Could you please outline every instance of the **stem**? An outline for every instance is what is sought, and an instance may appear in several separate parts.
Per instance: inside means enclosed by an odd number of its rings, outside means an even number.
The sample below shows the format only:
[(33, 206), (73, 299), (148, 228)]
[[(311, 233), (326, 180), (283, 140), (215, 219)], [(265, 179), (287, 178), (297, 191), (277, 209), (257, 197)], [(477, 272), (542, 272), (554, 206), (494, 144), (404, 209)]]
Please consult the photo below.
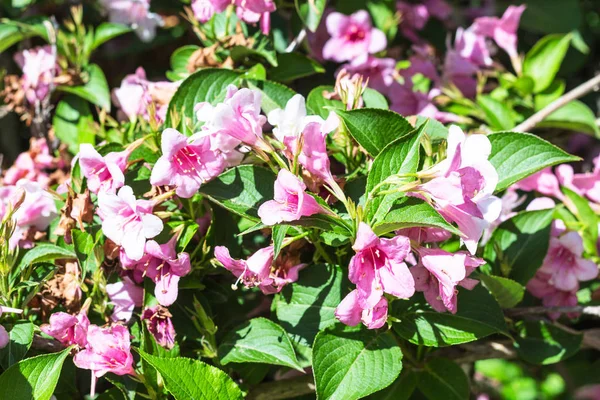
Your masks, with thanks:
[(295, 51), (303, 41), (305, 38), (307, 34), (306, 28), (303, 28), (293, 40), (285, 50), (285, 53), (291, 53)]
[(600, 84), (600, 73), (593, 78), (585, 82), (569, 92), (562, 96), (545, 107), (514, 128), (513, 130), (522, 132), (527, 131), (533, 128), (551, 114), (568, 103), (579, 98), (592, 91), (597, 91)]

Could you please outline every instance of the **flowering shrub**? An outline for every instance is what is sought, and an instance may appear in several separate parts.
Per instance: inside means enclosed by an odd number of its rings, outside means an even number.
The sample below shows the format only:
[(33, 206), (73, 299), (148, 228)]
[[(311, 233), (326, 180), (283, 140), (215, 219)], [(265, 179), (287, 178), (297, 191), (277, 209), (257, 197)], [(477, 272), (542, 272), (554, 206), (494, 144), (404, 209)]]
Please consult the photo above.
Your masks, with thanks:
[[(593, 65), (593, 33), (599, 33), (598, 11), (587, 1), (541, 2), (532, 0), (502, 8), (491, 0), (460, 6), (449, 1), (195, 0), (180, 3), (143, 0), (105, 0), (67, 9), (64, 2), (29, 1), (4, 4), (10, 18), (1, 20), (0, 37), (4, 74), (2, 117), (13, 124), (12, 141), (20, 130), (30, 136), (29, 148), (17, 154), (2, 142), (5, 164), (0, 185), (0, 399), (142, 398), (157, 399), (416, 398), (438, 399), (565, 398), (597, 399), (600, 301), (599, 260), (600, 158), (595, 140), (600, 130), (589, 94), (600, 82), (585, 66)], [(585, 23), (572, 13), (596, 15)]]

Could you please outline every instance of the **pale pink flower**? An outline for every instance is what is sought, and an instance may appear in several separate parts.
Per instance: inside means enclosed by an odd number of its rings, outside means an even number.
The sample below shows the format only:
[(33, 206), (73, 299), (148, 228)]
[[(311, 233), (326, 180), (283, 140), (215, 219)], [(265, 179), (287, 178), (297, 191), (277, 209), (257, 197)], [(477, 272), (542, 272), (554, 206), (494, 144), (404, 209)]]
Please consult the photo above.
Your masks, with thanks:
[(136, 285), (129, 277), (123, 277), (122, 280), (115, 283), (106, 285), (106, 291), (111, 303), (114, 306), (113, 313), (111, 317), (113, 321), (119, 321), (121, 320), (127, 322), (132, 318), (134, 308), (139, 307), (143, 305), (143, 288)]
[(367, 224), (361, 223), (358, 229), (356, 240), (353, 247), (356, 253), (352, 258), (349, 265), (349, 278), (351, 282), (357, 285), (359, 305), (364, 309), (369, 309), (375, 307), (383, 296), (384, 292), (399, 298), (409, 299), (414, 293), (414, 281), (404, 261), (410, 251), (410, 241), (407, 237), (399, 236), (389, 239), (378, 238)]
[(335, 187), (336, 183), (331, 172), (329, 156), (326, 145), (326, 139), (328, 132), (336, 128), (339, 121), (336, 116), (331, 116), (325, 123), (313, 122), (306, 125), (300, 137), (296, 139), (288, 138), (285, 143), (290, 154), (294, 155), (298, 154), (297, 159), (299, 164), (303, 166), (305, 170), (309, 172), (311, 176), (316, 182), (321, 181)]
[(592, 261), (581, 258), (584, 251), (583, 244), (583, 240), (578, 232), (570, 231), (557, 238), (555, 237), (551, 238), (548, 252), (539, 271), (550, 275), (549, 283), (558, 289), (564, 291), (570, 291), (578, 288), (579, 281), (586, 281), (594, 279), (598, 276), (598, 266)]
[(175, 337), (176, 335), (174, 327), (171, 320), (171, 315), (167, 309), (160, 306), (155, 306), (150, 308), (146, 308), (142, 314), (141, 319), (146, 321), (146, 325), (149, 331), (154, 337), (157, 343), (162, 347), (169, 349), (173, 348), (175, 344)]
[(274, 199), (263, 203), (258, 210), (258, 214), (265, 225), (274, 225), (286, 221), (297, 221), (302, 217), (321, 213), (325, 213), (325, 211), (312, 196), (306, 193), (306, 185), (297, 177), (287, 170), (282, 169), (279, 173), (274, 188)]
[(15, 57), (15, 61), (21, 68), (23, 72), (23, 88), (27, 100), (30, 104), (34, 104), (39, 101), (43, 101), (49, 97), (54, 78), (57, 73), (59, 68), (56, 61), (56, 55), (51, 46), (47, 45), (16, 53)]
[(363, 309), (360, 304), (358, 290), (355, 289), (346, 296), (337, 307), (335, 310), (335, 315), (338, 320), (343, 323), (350, 326), (355, 326), (362, 322), (368, 329), (377, 329), (382, 327), (386, 323), (388, 312), (388, 303), (384, 296), (379, 301), (374, 307)]
[(120, 257), (122, 265), (127, 269), (134, 270), (135, 273), (152, 279), (156, 284), (154, 294), (159, 303), (164, 306), (168, 306), (174, 303), (178, 296), (178, 285), (180, 278), (188, 274), (191, 269), (190, 258), (188, 254), (184, 252), (176, 254), (176, 237), (173, 237), (170, 241), (162, 245), (152, 240), (146, 242), (144, 256), (138, 261), (131, 260), (124, 254)]
[(508, 53), (511, 58), (518, 56), (517, 49), (517, 32), (521, 16), (526, 8), (525, 4), (520, 6), (509, 6), (501, 18), (495, 17), (482, 17), (476, 19), (472, 27), (477, 33), (494, 39), (497, 45)]
[(41, 331), (57, 340), (65, 346), (77, 345), (83, 349), (87, 344), (87, 335), (90, 322), (85, 311), (81, 311), (78, 315), (72, 315), (62, 312), (53, 313), (50, 317), (49, 324), (45, 324), (40, 326)]
[(551, 198), (547, 197), (539, 197), (534, 199), (527, 205), (526, 210), (527, 211), (532, 211), (549, 209), (554, 208), (556, 204), (555, 203)]
[(453, 114), (440, 111), (434, 103), (434, 98), (441, 94), (440, 89), (433, 89), (426, 93), (419, 91), (414, 91), (411, 84), (394, 85), (390, 95), (391, 104), (390, 109), (404, 116), (409, 116), (418, 115), (438, 120), (443, 123), (456, 122), (460, 122), (460, 118)]
[(209, 102), (200, 103), (195, 106), (196, 115), (198, 120), (205, 122), (202, 133), (197, 135), (207, 136), (211, 134), (224, 135), (230, 137), (248, 145), (260, 148), (264, 150), (270, 150), (270, 148), (263, 138), (262, 129), (267, 120), (265, 116), (261, 115), (261, 109), (262, 93), (257, 90), (253, 90), (245, 88), (239, 89), (232, 85), (227, 88), (227, 93), (225, 101), (213, 107)]
[(192, 10), (196, 19), (201, 22), (204, 23), (211, 19), (215, 13), (220, 13), (224, 11), (232, 2), (231, 0), (192, 0), (191, 5)]
[(389, 58), (378, 58), (366, 53), (364, 53), (352, 59), (349, 63), (343, 65), (341, 68), (352, 74), (360, 74), (365, 80), (368, 79), (368, 86), (387, 96), (389, 96), (394, 83), (397, 83), (396, 78), (396, 60)]
[(443, 229), (439, 228), (417, 227), (407, 228), (396, 231), (396, 234), (408, 237), (412, 242), (419, 245), (423, 243), (437, 243), (446, 241), (452, 237), (451, 233)]
[(211, 150), (210, 138), (206, 136), (189, 138), (174, 129), (169, 128), (163, 131), (161, 143), (162, 155), (157, 161), (153, 168), (150, 179), (151, 185), (164, 185), (175, 186), (177, 195), (183, 198), (191, 198), (198, 190), (202, 184), (218, 176), (226, 167), (224, 158), (218, 153)]
[(51, 153), (46, 141), (44, 138), (35, 139), (33, 137), (30, 142), (30, 150), (19, 154), (14, 163), (5, 173), (3, 181), (4, 185), (15, 185), (19, 180), (23, 179), (39, 183), (43, 188), (47, 188), (50, 179), (44, 169), (51, 169), (56, 168), (57, 162)]
[(575, 397), (576, 400), (596, 400), (600, 399), (600, 384), (592, 384), (586, 385), (581, 387), (576, 390)]
[(109, 22), (127, 25), (131, 26), (142, 41), (147, 42), (152, 41), (156, 35), (156, 28), (163, 24), (162, 18), (157, 14), (150, 12), (150, 0), (101, 0), (101, 3), (109, 15)]
[(0, 349), (2, 349), (6, 347), (10, 341), (10, 338), (8, 333), (5, 328), (1, 325), (0, 326)]
[(549, 167), (540, 171), (521, 180), (513, 185), (513, 188), (527, 192), (532, 191), (536, 191), (544, 195), (561, 199), (564, 197), (560, 189), (559, 180), (553, 173), (551, 168)]
[(77, 157), (78, 157), (82, 175), (87, 178), (88, 187), (91, 192), (98, 194), (99, 192), (114, 193), (125, 184), (124, 172), (127, 166), (127, 160), (132, 151), (128, 150), (117, 152), (112, 152), (103, 157), (97, 151), (91, 144), (84, 143), (80, 145), (80, 150)]
[(323, 13), (319, 26), (315, 32), (307, 31), (307, 39), (308, 49), (311, 56), (317, 61), (322, 63), (326, 61), (323, 55), (323, 49), (330, 37), (327, 28), (326, 21), (329, 14), (334, 11), (331, 7), (327, 7)]
[(307, 114), (305, 98), (299, 94), (295, 94), (286, 104), (285, 109), (275, 109), (268, 114), (268, 121), (273, 127), (273, 134), (280, 142), (285, 143), (286, 139), (298, 139), (307, 125), (312, 122), (326, 123), (320, 116), (308, 116)]
[(233, 0), (237, 7), (236, 12), (238, 17), (244, 21), (250, 23), (254, 23), (261, 22), (261, 30), (263, 34), (268, 35), (270, 31), (270, 13), (276, 10), (276, 6), (274, 0)]
[[(553, 276), (538, 270), (535, 276), (527, 284), (527, 289), (533, 296), (542, 299), (542, 304), (546, 307), (572, 307), (578, 305), (577, 292), (578, 288), (569, 291), (565, 291), (558, 289), (549, 282)], [(563, 314), (555, 312), (547, 313), (551, 319), (557, 319)], [(568, 318), (575, 318), (579, 316), (579, 313), (567, 313)]]
[(377, 29), (372, 26), (371, 19), (367, 11), (361, 10), (349, 16), (337, 12), (333, 12), (327, 16), (326, 23), (328, 32), (332, 36), (325, 45), (323, 49), (323, 56), (327, 59), (339, 62), (348, 61), (353, 59), (366, 53), (376, 53), (385, 49), (387, 42), (385, 35), (381, 30)]
[(559, 165), (556, 170), (557, 178), (561, 185), (566, 187), (580, 195), (586, 197), (596, 203), (600, 203), (600, 155), (594, 159), (594, 168), (592, 172), (578, 173), (574, 173), (573, 167), (567, 164)]
[(158, 235), (163, 229), (163, 224), (160, 218), (152, 214), (153, 202), (145, 200), (136, 200), (133, 190), (129, 186), (125, 186), (118, 190), (118, 194), (112, 194), (101, 191), (98, 195), (98, 212), (103, 220), (102, 227), (103, 233), (116, 244), (122, 247), (129, 258), (133, 260), (139, 260), (143, 257), (146, 239), (151, 239)]

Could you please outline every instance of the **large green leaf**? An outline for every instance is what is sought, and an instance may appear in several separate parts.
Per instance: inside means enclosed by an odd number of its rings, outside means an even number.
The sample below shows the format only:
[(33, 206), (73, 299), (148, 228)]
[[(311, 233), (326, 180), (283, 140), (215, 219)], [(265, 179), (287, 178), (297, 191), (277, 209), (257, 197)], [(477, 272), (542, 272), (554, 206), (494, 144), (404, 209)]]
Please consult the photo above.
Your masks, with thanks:
[(462, 288), (459, 289), (458, 298), (458, 310), (456, 314), (442, 313), (431, 310), (426, 307), (412, 307), (399, 313), (400, 322), (394, 324), (394, 329), (400, 336), (413, 343), (433, 347), (441, 347), (470, 342), (497, 333), (503, 333), (507, 330), (501, 308), (489, 292), (479, 284), (471, 291)]
[(60, 376), (62, 366), (66, 358), (69, 355), (70, 347), (58, 353), (47, 354), (34, 357), (23, 360), (13, 365), (0, 376), (0, 398), (14, 400), (49, 400), (52, 396)]
[(295, 0), (295, 4), (297, 12), (304, 24), (308, 27), (310, 31), (314, 32), (317, 30), (325, 9), (327, 1), (325, 0)]
[(87, 75), (87, 80), (85, 84), (78, 86), (58, 86), (57, 89), (80, 97), (106, 110), (110, 110), (111, 106), (111, 101), (109, 88), (104, 73), (100, 67), (95, 64), (91, 64), (86, 71)]
[(44, 25), (44, 21), (48, 21), (47, 18), (41, 17), (33, 17), (22, 21), (0, 20), (0, 52), (2, 52), (14, 44), (31, 37), (40, 36), (47, 40), (47, 31)]
[(335, 399), (352, 400), (361, 398), (385, 388), (395, 381), (402, 369), (402, 353), (391, 333), (383, 331), (369, 330), (362, 326), (356, 327), (349, 327), (337, 325), (335, 329), (329, 329), (321, 332), (316, 336), (313, 348), (313, 372), (315, 377), (317, 397), (322, 400), (329, 399)]
[(296, 93), (291, 89), (279, 83), (270, 81), (248, 80), (248, 86), (252, 89), (256, 89), (262, 92), (262, 98), (261, 109), (267, 114), (274, 110), (279, 108), (284, 109), (287, 103)]
[(553, 219), (554, 209), (534, 211), (524, 211), (505, 221), (495, 230), (485, 249), (485, 257), (490, 261), (496, 263), (495, 270), (497, 274), (502, 274), (525, 286), (540, 267), (547, 252), (550, 236), (551, 223)]
[(306, 99), (306, 104), (309, 114), (318, 115), (325, 119), (329, 116), (333, 109), (344, 110), (344, 104), (339, 100), (325, 98), (325, 94), (335, 93), (335, 88), (332, 86), (324, 86), (319, 86), (311, 90)]
[(475, 277), (483, 282), (483, 283), (490, 291), (496, 299), (502, 308), (510, 308), (516, 306), (523, 298), (525, 291), (524, 286), (510, 279), (498, 276), (480, 274)]
[(200, 192), (221, 206), (234, 213), (255, 221), (259, 221), (257, 212), (260, 205), (264, 202), (273, 198), (274, 192), (274, 184), (276, 177), (271, 171), (261, 167), (250, 165), (244, 165), (228, 170), (212, 181), (200, 187)]
[(56, 136), (65, 144), (69, 146), (69, 150), (74, 154), (79, 151), (79, 145), (83, 143), (89, 143), (93, 145), (95, 141), (94, 123), (92, 113), (89, 104), (84, 100), (79, 97), (72, 95), (68, 95), (58, 103), (55, 114), (53, 118), (53, 126)]
[(14, 364), (20, 361), (26, 354), (30, 347), (33, 340), (34, 332), (34, 325), (29, 321), (18, 321), (12, 328), (9, 334), (9, 342), (6, 347), (0, 350), (0, 364), (3, 369), (7, 369)]
[(566, 129), (598, 136), (600, 135), (600, 129), (597, 124), (594, 112), (584, 103), (576, 100), (567, 104), (551, 114), (536, 126), (544, 129), (544, 127)]
[(21, 271), (25, 268), (33, 264), (58, 259), (76, 259), (76, 254), (71, 250), (47, 243), (42, 243), (27, 251), (21, 260), (17, 269), (17, 271)]
[(405, 136), (414, 130), (413, 126), (403, 117), (396, 113), (388, 110), (365, 108), (351, 111), (335, 110), (340, 117), (354, 139), (370, 154), (375, 158), (388, 145), (396, 140)]
[(579, 158), (568, 154), (561, 149), (546, 141), (534, 135), (526, 133), (506, 132), (499, 132), (488, 136), (492, 146), (490, 161), (498, 172), (499, 180), (496, 190), (498, 192), (503, 191), (511, 185), (547, 167), (563, 163), (578, 161)]
[(239, 73), (231, 70), (223, 69), (214, 69), (210, 68), (198, 71), (191, 75), (183, 81), (173, 96), (169, 104), (166, 122), (166, 126), (173, 126), (172, 113), (175, 112), (180, 116), (191, 121), (192, 127), (196, 127), (198, 122), (195, 115), (194, 108), (196, 104), (203, 102), (208, 102), (214, 105), (224, 100), (226, 95), (226, 90), (228, 86), (235, 83), (239, 77)]
[(451, 360), (443, 358), (433, 358), (426, 363), (422, 371), (419, 372), (418, 387), (425, 397), (430, 400), (468, 400), (470, 396), (469, 380), (460, 366)]
[(526, 55), (523, 65), (523, 74), (530, 77), (534, 80), (534, 92), (537, 93), (543, 91), (551, 84), (560, 68), (560, 67), (569, 47), (572, 37), (570, 34), (564, 35), (556, 34), (558, 35), (550, 35), (546, 36), (536, 43), (532, 49)]
[(224, 338), (218, 349), (219, 358), (223, 364), (234, 363), (258, 363), (278, 365), (297, 369), (303, 371), (297, 360), (295, 352), (289, 337), (284, 329), (275, 323), (265, 318), (254, 318), (244, 323), (233, 330)]
[(110, 23), (104, 22), (99, 25), (95, 30), (94, 39), (91, 50), (98, 48), (99, 46), (112, 39), (119, 36), (132, 31), (132, 30), (129, 26), (121, 24)]
[(276, 296), (275, 305), (276, 316), (281, 325), (295, 341), (303, 345), (311, 346), (318, 332), (333, 324), (336, 320), (334, 312), (344, 296), (344, 289), (345, 275), (339, 266), (318, 264), (309, 266), (303, 270), (298, 281), (293, 284), (285, 286), (281, 293)]
[(515, 346), (520, 357), (531, 363), (544, 365), (556, 363), (565, 359), (573, 355), (580, 349), (583, 339), (583, 335), (570, 332), (544, 321), (526, 321), (520, 327), (520, 335), (516, 337), (516, 341)]
[(160, 373), (163, 379), (164, 385), (176, 400), (211, 400), (215, 399), (224, 400), (242, 399), (243, 395), (240, 389), (228, 375), (219, 369), (200, 361), (182, 357), (172, 358), (161, 358), (139, 351), (140, 356)]
[(186, 45), (179, 48), (172, 53), (170, 58), (170, 62), (171, 70), (167, 72), (167, 77), (174, 81), (187, 78), (191, 74), (187, 67), (190, 58), (192, 54), (200, 48), (199, 46), (195, 45)]
[(512, 129), (515, 125), (512, 110), (504, 103), (497, 100), (488, 95), (481, 95), (477, 97), (477, 102), (484, 112), (489, 126), (494, 131)]

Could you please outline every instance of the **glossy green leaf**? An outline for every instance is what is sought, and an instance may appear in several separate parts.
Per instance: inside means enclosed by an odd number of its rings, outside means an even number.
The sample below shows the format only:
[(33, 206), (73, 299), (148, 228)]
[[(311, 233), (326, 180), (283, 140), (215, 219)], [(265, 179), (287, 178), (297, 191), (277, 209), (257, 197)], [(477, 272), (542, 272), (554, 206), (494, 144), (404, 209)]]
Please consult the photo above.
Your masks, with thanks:
[(535, 126), (542, 128), (555, 128), (566, 129), (598, 136), (600, 135), (600, 129), (597, 124), (595, 114), (587, 105), (582, 102), (576, 100), (567, 104), (551, 114), (538, 124)]
[(306, 27), (308, 27), (310, 31), (315, 32), (318, 27), (324, 12), (327, 2), (326, 0), (295, 0), (295, 4), (297, 12), (301, 19), (304, 23)]
[(73, 95), (68, 95), (58, 103), (55, 114), (53, 118), (53, 126), (55, 134), (63, 143), (68, 145), (71, 152), (75, 155), (79, 150), (79, 145), (83, 143), (89, 143), (93, 145), (95, 142), (95, 133), (93, 117), (89, 104), (85, 100)]
[(58, 90), (76, 95), (104, 109), (109, 111), (111, 107), (111, 102), (110, 93), (107, 81), (103, 71), (97, 64), (91, 64), (85, 72), (87, 78), (85, 84), (78, 86), (57, 86)]
[(119, 36), (132, 31), (132, 29), (126, 25), (111, 23), (104, 22), (99, 25), (95, 30), (94, 39), (91, 49), (93, 50), (99, 47), (99, 46), (112, 39)]
[(425, 365), (422, 371), (419, 372), (418, 388), (428, 400), (468, 400), (470, 397), (470, 387), (468, 378), (460, 366), (451, 360), (444, 358), (431, 358)]
[(495, 131), (502, 130), (509, 130), (515, 126), (515, 122), (512, 112), (505, 103), (497, 100), (488, 95), (481, 95), (477, 97), (477, 102), (484, 112), (489, 126)]
[(570, 162), (579, 161), (578, 157), (570, 155), (556, 146), (532, 134), (511, 132), (500, 132), (489, 135), (488, 137), (492, 145), (492, 151), (489, 160), (498, 172), (499, 180), (496, 188), (496, 192), (503, 191), (511, 185), (547, 167)]
[(200, 47), (196, 45), (186, 45), (179, 48), (172, 53), (170, 59), (170, 64), (171, 70), (167, 72), (167, 77), (172, 80), (175, 81), (187, 78), (191, 74), (187, 67), (190, 58), (193, 53), (197, 51)]
[(27, 251), (21, 260), (17, 269), (19, 272), (31, 265), (34, 264), (57, 259), (76, 259), (76, 254), (71, 250), (47, 243), (42, 243)]
[(535, 84), (534, 89), (535, 94), (548, 88), (556, 76), (565, 57), (572, 38), (570, 34), (565, 35), (550, 35), (546, 36), (536, 43), (532, 49), (526, 55), (523, 65), (523, 74), (532, 78)]
[(411, 400), (414, 393), (417, 387), (418, 379), (418, 374), (406, 368), (394, 383), (382, 390), (375, 393), (368, 397), (369, 400)]
[(335, 92), (334, 86), (319, 86), (311, 90), (306, 100), (306, 104), (309, 114), (318, 115), (325, 119), (329, 116), (333, 109), (337, 109), (344, 110), (344, 105), (340, 100), (328, 99), (324, 96)]
[(278, 66), (269, 71), (269, 78), (272, 80), (282, 82), (286, 82), (301, 78), (307, 77), (316, 74), (321, 74), (325, 72), (324, 67), (314, 60), (299, 53), (283, 53), (278, 56)]
[(218, 349), (219, 358), (223, 364), (234, 363), (261, 363), (266, 364), (279, 365), (303, 371), (299, 364), (292, 344), (286, 332), (282, 327), (271, 321), (265, 318), (254, 318), (242, 324), (230, 332), (223, 340)]
[(384, 95), (377, 91), (371, 88), (366, 88), (362, 96), (364, 103), (365, 107), (368, 108), (388, 110), (389, 106), (388, 102)]
[(149, 364), (159, 372), (167, 389), (173, 396), (177, 400), (210, 400), (214, 399), (231, 400), (236, 400), (244, 398), (242, 392), (232, 379), (225, 373), (217, 368), (200, 361), (182, 357), (172, 358), (159, 358), (139, 350), (140, 356)]
[(361, 398), (385, 388), (394, 382), (402, 370), (402, 353), (391, 333), (383, 331), (369, 330), (364, 327), (349, 327), (338, 325), (333, 329), (329, 329), (321, 332), (316, 336), (313, 348), (313, 372), (315, 377), (317, 397), (323, 400), (328, 399), (352, 400)]
[(9, 367), (23, 359), (30, 347), (33, 340), (34, 332), (34, 325), (29, 321), (18, 321), (12, 328), (9, 333), (9, 343), (2, 349), (0, 349), (0, 364), (4, 370), (9, 368)]
[(510, 308), (516, 306), (523, 298), (525, 291), (524, 286), (510, 279), (498, 276), (479, 274), (475, 277), (484, 283), (484, 284), (496, 299), (502, 308)]
[(516, 341), (515, 346), (520, 357), (531, 363), (547, 365), (556, 363), (574, 355), (580, 349), (583, 339), (583, 334), (574, 334), (544, 321), (526, 321), (520, 327), (520, 335), (516, 337)]
[(274, 255), (275, 260), (278, 256), (283, 242), (290, 227), (289, 225), (277, 225), (272, 228), (272, 236)]

